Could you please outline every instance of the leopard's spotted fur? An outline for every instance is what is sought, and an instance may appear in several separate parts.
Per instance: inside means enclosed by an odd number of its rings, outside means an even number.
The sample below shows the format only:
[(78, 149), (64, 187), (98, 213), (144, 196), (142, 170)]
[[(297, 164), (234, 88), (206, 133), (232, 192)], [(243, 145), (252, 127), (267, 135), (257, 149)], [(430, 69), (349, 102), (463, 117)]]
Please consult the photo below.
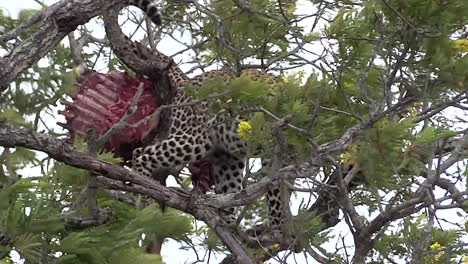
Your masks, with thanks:
[[(242, 180), (246, 157), (245, 142), (240, 139), (236, 131), (238, 123), (230, 121), (226, 122), (225, 116), (209, 114), (206, 103), (187, 106), (193, 100), (184, 92), (184, 87), (188, 85), (195, 86), (201, 86), (204, 80), (216, 77), (232, 78), (231, 74), (222, 70), (208, 72), (191, 79), (186, 76), (177, 65), (173, 63), (171, 58), (157, 51), (157, 56), (160, 61), (169, 65), (166, 71), (171, 86), (176, 92), (172, 103), (180, 106), (171, 108), (171, 115), (169, 135), (166, 139), (154, 145), (135, 149), (133, 153), (132, 166), (134, 171), (150, 178), (154, 170), (166, 169), (172, 171), (179, 171), (188, 164), (198, 162), (203, 159), (211, 160), (213, 174), (215, 178), (215, 192), (219, 194), (239, 192), (242, 188)], [(269, 219), (271, 224), (276, 225), (281, 222), (281, 207), (280, 192), (278, 188), (272, 188), (267, 195), (267, 203), (269, 211)], [(276, 77), (257, 70), (249, 70), (248, 73), (252, 79), (266, 78), (270, 81), (279, 81)], [(230, 209), (225, 220), (229, 223), (234, 222), (233, 209)], [(134, 0), (143, 10), (151, 9), (141, 5), (152, 1)]]

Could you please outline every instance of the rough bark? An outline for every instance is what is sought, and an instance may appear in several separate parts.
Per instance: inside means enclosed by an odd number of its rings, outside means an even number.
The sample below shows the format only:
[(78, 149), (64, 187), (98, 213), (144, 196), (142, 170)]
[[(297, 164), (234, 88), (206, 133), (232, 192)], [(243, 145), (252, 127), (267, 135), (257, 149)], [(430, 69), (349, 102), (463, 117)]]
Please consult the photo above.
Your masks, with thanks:
[(34, 63), (41, 59), (65, 37), (79, 26), (86, 23), (92, 18), (102, 14), (102, 11), (111, 8), (112, 6), (124, 4), (126, 0), (108, 0), (104, 1), (88, 0), (63, 0), (41, 11), (36, 16), (43, 19), (35, 21), (40, 24), (32, 35), (24, 41), (20, 43), (7, 55), (0, 59), (0, 93), (4, 91), (8, 86), (19, 74), (27, 69)]

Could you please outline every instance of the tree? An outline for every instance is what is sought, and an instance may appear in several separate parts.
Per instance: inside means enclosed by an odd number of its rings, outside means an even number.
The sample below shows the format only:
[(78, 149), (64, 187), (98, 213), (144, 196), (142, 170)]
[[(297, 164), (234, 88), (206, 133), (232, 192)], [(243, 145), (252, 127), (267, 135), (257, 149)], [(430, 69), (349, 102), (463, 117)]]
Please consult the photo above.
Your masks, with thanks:
[[(466, 83), (468, 64), (467, 3), (461, 0), (277, 1), (167, 1), (163, 10), (163, 25), (156, 27), (135, 9), (124, 9), (125, 28), (131, 40), (126, 39), (116, 21), (116, 12), (124, 6), (125, 0), (93, 1), (65, 0), (37, 10), (23, 10), (17, 19), (2, 11), (0, 15), (0, 43), (3, 56), (0, 60), (0, 263), (12, 263), (10, 252), (17, 252), (26, 263), (163, 263), (159, 255), (163, 241), (169, 237), (192, 252), (198, 262), (209, 262), (213, 253), (223, 253), (222, 263), (292, 262), (299, 256), (321, 263), (468, 263), (467, 176), (468, 133), (466, 125), (468, 98)], [(191, 76), (222, 67), (239, 76), (228, 81), (217, 79), (205, 82), (202, 88), (185, 87), (197, 101), (207, 100), (213, 113), (228, 111), (242, 114), (247, 122), (240, 132), (248, 143), (252, 167), (263, 161), (270, 160), (260, 171), (247, 169), (245, 177), (246, 188), (238, 194), (224, 195), (190, 192), (190, 175), (178, 174), (179, 187), (170, 187), (132, 172), (124, 161), (101, 148), (103, 140), (93, 129), (86, 132), (86, 141), (77, 137), (72, 144), (68, 140), (68, 132), (50, 123), (62, 119), (57, 111), (75, 88), (74, 81), (83, 68), (104, 71), (130, 72), (146, 75), (154, 85), (159, 105), (171, 105), (171, 89), (164, 70), (168, 66), (153, 56), (156, 49), (169, 55)], [(286, 217), (278, 231), (257, 223), (266, 219), (263, 195), (272, 184), (280, 186)], [(266, 70), (284, 79), (274, 83), (250, 79), (243, 71), (251, 68)], [(233, 206), (239, 209), (240, 228), (227, 227), (218, 212)], [(164, 107), (160, 107), (157, 134), (162, 138), (167, 131)], [(131, 53), (132, 41), (142, 42), (137, 53)], [(105, 28), (106, 38), (100, 38), (92, 31)], [(289, 211), (289, 195), (297, 211)]]

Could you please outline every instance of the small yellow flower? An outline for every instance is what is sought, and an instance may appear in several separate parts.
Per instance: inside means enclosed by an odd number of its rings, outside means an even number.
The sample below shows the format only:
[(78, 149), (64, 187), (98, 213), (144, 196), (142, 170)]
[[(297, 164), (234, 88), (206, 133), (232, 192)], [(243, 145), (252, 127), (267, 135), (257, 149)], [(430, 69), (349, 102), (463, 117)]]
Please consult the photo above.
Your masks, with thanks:
[(436, 242), (430, 246), (431, 250), (437, 250), (445, 247), (443, 246), (437, 242)]
[(280, 244), (276, 243), (267, 248), (268, 251), (271, 252), (276, 251), (280, 248)]
[(468, 256), (464, 255), (462, 255), (462, 263), (464, 264), (468, 264)]
[(353, 144), (348, 147), (347, 151), (342, 154), (342, 162), (346, 164), (355, 164), (357, 161), (356, 156), (357, 158), (357, 146)]
[(239, 123), (237, 131), (239, 135), (240, 139), (245, 141), (249, 140), (252, 132), (252, 128), (249, 122), (245, 121), (243, 121)]
[(454, 40), (453, 43), (454, 43), (453, 47), (458, 51), (463, 53), (468, 52), (468, 40), (466, 39), (460, 39), (458, 40)]
[(444, 246), (443, 246), (437, 242), (434, 242), (430, 247), (431, 250), (438, 251), (435, 255), (431, 256), (430, 257), (428, 263), (438, 263), (440, 259), (445, 253), (445, 251), (440, 249), (444, 249), (446, 247)]

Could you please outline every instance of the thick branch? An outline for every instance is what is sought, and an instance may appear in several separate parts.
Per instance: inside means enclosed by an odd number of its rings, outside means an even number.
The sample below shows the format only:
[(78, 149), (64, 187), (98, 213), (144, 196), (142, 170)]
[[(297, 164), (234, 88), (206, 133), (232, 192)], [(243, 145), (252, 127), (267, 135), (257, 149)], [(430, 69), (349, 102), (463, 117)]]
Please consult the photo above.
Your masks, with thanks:
[(102, 161), (80, 152), (79, 152), (62, 140), (54, 138), (46, 134), (40, 134), (28, 129), (11, 127), (6, 122), (0, 122), (0, 146), (7, 147), (23, 147), (36, 150), (43, 151), (56, 160), (78, 168), (82, 168), (103, 176), (132, 186), (133, 185), (143, 186), (146, 191), (141, 193), (149, 196), (170, 206), (186, 212), (189, 200), (189, 194), (182, 190), (176, 190), (167, 188), (156, 183), (150, 179), (139, 175), (119, 166)]
[[(109, 8), (104, 13), (104, 22), (107, 37), (112, 49), (121, 60), (128, 66), (136, 72), (143, 74), (154, 79), (160, 79), (160, 73), (170, 65), (171, 61), (161, 61), (161, 57), (146, 51), (144, 55), (148, 58), (142, 58), (139, 53), (143, 52), (142, 50), (138, 51), (135, 46), (123, 33), (118, 23), (118, 8)], [(134, 56), (138, 54), (139, 56)]]
[[(123, 4), (126, 0), (108, 0), (104, 1), (88, 0), (63, 0), (53, 5), (33, 17), (43, 18), (41, 23), (30, 37), (16, 46), (8, 55), (0, 59), (0, 92), (4, 91), (13, 80), (22, 72), (27, 69), (35, 62), (42, 58), (66, 36), (80, 25), (87, 23), (90, 19), (100, 14), (105, 10), (117, 4)], [(23, 25), (20, 25), (18, 30), (22, 29)], [(36, 21), (38, 19), (34, 19), (31, 23)]]
[[(178, 188), (167, 188), (159, 184), (148, 178), (136, 174), (119, 166), (98, 160), (98, 159), (77, 151), (71, 146), (59, 139), (54, 138), (46, 134), (40, 134), (35, 132), (30, 129), (20, 128), (13, 128), (5, 122), (0, 122), (0, 146), (7, 147), (23, 147), (36, 150), (43, 151), (56, 160), (78, 168), (85, 169), (102, 176), (95, 177), (101, 186), (105, 186), (110, 189), (116, 189), (130, 191), (148, 196), (164, 204), (193, 215), (198, 219), (206, 222), (217, 234), (230, 250), (237, 258), (240, 263), (253, 263), (251, 259), (243, 248), (240, 243), (227, 226), (220, 224), (219, 217), (216, 212), (220, 206), (227, 207), (233, 205), (241, 205), (254, 200), (258, 197), (259, 190), (266, 189), (266, 185), (272, 182), (268, 180), (260, 184), (256, 184), (236, 195), (216, 196), (211, 195), (193, 196)], [(290, 176), (288, 170), (293, 169), (286, 167), (284, 171), (286, 176)]]
[[(395, 206), (389, 206), (380, 214), (371, 221), (363, 230), (359, 235), (359, 241), (368, 241), (365, 243), (357, 244), (354, 263), (361, 263), (360, 260), (362, 260), (372, 247), (375, 240), (370, 237), (380, 230), (383, 226), (392, 221), (402, 218), (419, 211), (429, 205), (427, 190), (431, 188), (440, 178), (440, 174), (444, 172), (456, 162), (460, 160), (460, 157), (468, 143), (468, 133), (459, 139), (459, 143), (451, 153), (451, 155), (434, 170), (429, 170), (426, 179), (414, 193), (413, 198)], [(460, 193), (456, 193), (459, 199), (461, 195)]]

